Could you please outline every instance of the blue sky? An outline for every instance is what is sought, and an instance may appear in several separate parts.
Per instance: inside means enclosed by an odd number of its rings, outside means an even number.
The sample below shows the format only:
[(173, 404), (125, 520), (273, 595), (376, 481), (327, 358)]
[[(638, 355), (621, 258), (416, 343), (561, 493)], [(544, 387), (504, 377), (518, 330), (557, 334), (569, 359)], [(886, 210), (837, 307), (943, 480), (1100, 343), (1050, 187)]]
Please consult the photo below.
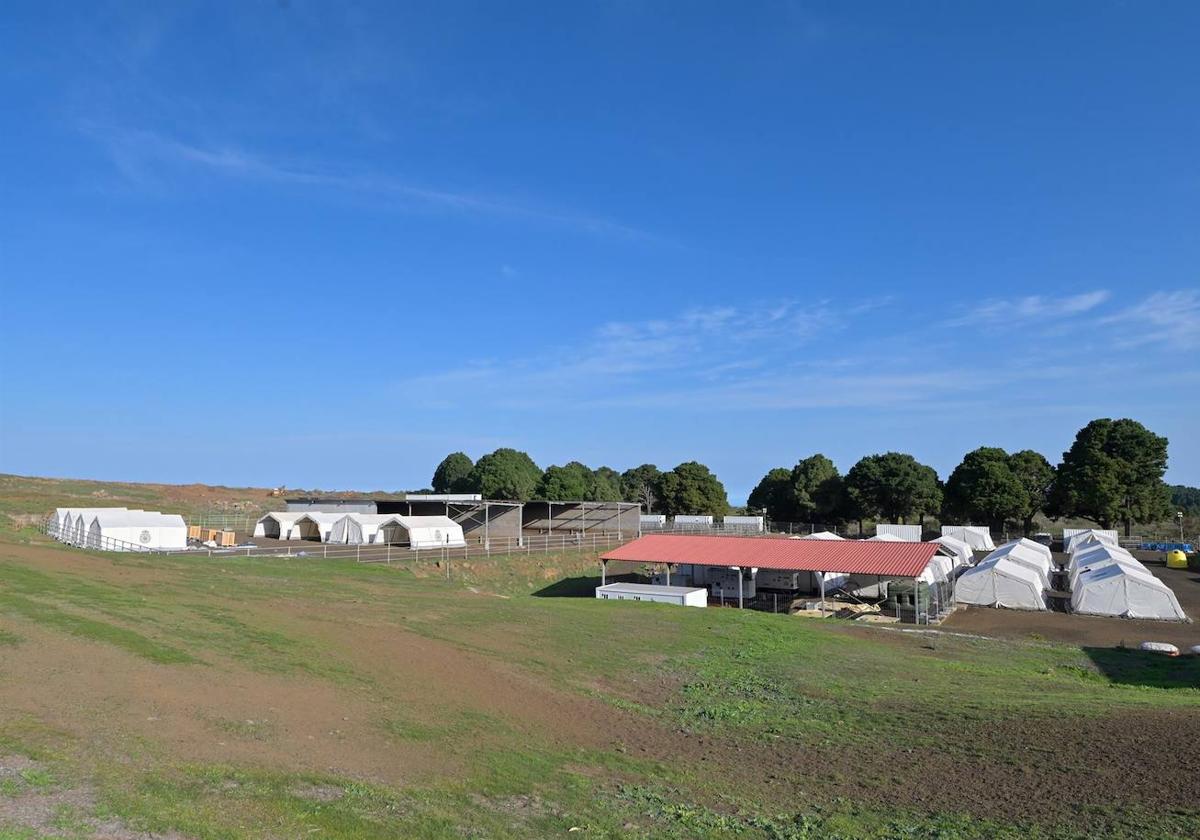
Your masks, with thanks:
[(574, 459), (617, 467), (698, 459), (711, 465), (739, 501), (766, 470), (821, 450), (845, 470), (864, 453), (907, 450), (947, 475), (965, 452), (981, 444), (1038, 449), (1056, 461), (1080, 426), (1097, 416), (1132, 416), (1171, 438), (1170, 480), (1200, 484), (1200, 107), (1200, 4), (1189, 2), (934, 3), (318, 3), (291, 2), (10, 4), (0, 31), (0, 279), (2, 291), (0, 471), (60, 476), (362, 489), (421, 487), (446, 451), (522, 447), (543, 465)]

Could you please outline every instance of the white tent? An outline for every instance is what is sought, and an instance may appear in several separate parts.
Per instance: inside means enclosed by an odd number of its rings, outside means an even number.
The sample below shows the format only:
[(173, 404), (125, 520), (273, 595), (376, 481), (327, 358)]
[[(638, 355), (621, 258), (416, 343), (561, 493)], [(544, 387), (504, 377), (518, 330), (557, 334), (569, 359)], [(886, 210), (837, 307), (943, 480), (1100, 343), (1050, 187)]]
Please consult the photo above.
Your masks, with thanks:
[(328, 543), (358, 544), (383, 543), (383, 530), (385, 526), (398, 520), (398, 515), (350, 513), (343, 516), (334, 523), (328, 535)]
[(148, 511), (120, 510), (103, 511), (95, 515), (88, 528), (86, 541), (87, 547), (105, 550), (172, 549), (187, 549), (187, 526), (181, 516)]
[[(83, 546), (87, 544), (90, 528), (95, 517), (99, 515), (127, 511), (127, 509), (122, 507), (114, 507), (112, 508), (93, 508), (73, 509), (74, 519), (68, 523), (67, 541), (79, 546)], [(140, 509), (128, 510), (132, 513), (142, 513)]]
[(296, 519), (303, 515), (303, 512), (295, 511), (278, 511), (267, 513), (256, 522), (253, 536), (286, 540), (291, 538), (291, 534)]
[(1047, 563), (1053, 564), (1053, 555), (1049, 547), (1030, 539), (1022, 537), (1012, 542), (1023, 548), (1043, 556)]
[(974, 552), (970, 545), (964, 541), (954, 537), (946, 536), (942, 536), (932, 541), (942, 545), (951, 551), (955, 556), (955, 563), (956, 567), (969, 567), (974, 564)]
[(1127, 564), (1115, 562), (1083, 571), (1075, 581), (1072, 596), (1072, 608), (1076, 613), (1133, 618), (1185, 621), (1187, 617), (1171, 589), (1147, 571)]
[(291, 527), (291, 538), (294, 539), (327, 542), (334, 524), (346, 514), (340, 513), (316, 511), (307, 511), (296, 517)]
[(1073, 551), (1076, 545), (1080, 545), (1092, 541), (1099, 541), (1114, 546), (1119, 545), (1118, 533), (1114, 530), (1088, 529), (1063, 529), (1064, 551), (1069, 553)]
[(897, 535), (888, 533), (878, 533), (875, 535), (866, 539), (866, 541), (905, 542), (911, 541)]
[(1027, 567), (1037, 574), (1042, 582), (1043, 588), (1049, 589), (1052, 566), (1049, 557), (1039, 551), (1028, 547), (1018, 539), (1002, 545), (985, 557), (983, 562), (1003, 558)]
[(1068, 566), (1070, 585), (1072, 589), (1080, 575), (1086, 571), (1116, 564), (1131, 567), (1148, 574), (1148, 570), (1127, 551), (1121, 548), (1098, 543), (1091, 550), (1076, 552), (1072, 557)]
[(411, 549), (423, 549), (445, 547), (464, 547), (466, 543), (461, 524), (446, 516), (393, 516), (394, 524), (386, 524), (381, 527), (379, 536), (391, 543), (408, 543)]
[(1047, 610), (1043, 582), (1035, 570), (1003, 556), (985, 561), (963, 573), (958, 579), (955, 588), (955, 598), (960, 603), (983, 606), (1039, 611)]
[(835, 540), (844, 540), (845, 538), (828, 531), (821, 531), (805, 535), (792, 537), (793, 539), (814, 540), (822, 540), (826, 541)]
[(941, 529), (942, 536), (947, 536), (962, 540), (971, 546), (973, 550), (982, 551), (993, 551), (996, 547), (991, 537), (990, 530), (985, 526), (943, 525)]
[(83, 516), (86, 520), (82, 531), (86, 534), (86, 527), (90, 522), (90, 518), (103, 511), (114, 510), (125, 510), (124, 506), (111, 508), (57, 508), (51, 518), (52, 536), (64, 542), (76, 542), (76, 534), (79, 529), (79, 517)]
[(921, 541), (922, 534), (921, 525), (910, 525), (887, 523), (876, 523), (876, 536), (890, 535), (899, 538), (900, 541), (917, 542)]

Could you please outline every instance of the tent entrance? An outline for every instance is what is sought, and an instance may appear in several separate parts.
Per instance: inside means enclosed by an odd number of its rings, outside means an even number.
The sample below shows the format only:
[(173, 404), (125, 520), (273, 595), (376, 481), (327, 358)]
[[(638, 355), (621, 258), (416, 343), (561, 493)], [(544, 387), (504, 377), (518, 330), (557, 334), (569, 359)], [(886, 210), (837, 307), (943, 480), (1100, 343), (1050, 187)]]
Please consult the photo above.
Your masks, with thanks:
[(264, 520), (263, 525), (264, 537), (275, 539), (280, 539), (281, 531), (280, 523), (272, 517)]
[(408, 543), (408, 532), (403, 526), (394, 523), (385, 525), (379, 529), (376, 539), (376, 543), (397, 544)]
[(321, 541), (321, 533), (319, 524), (312, 520), (308, 519), (303, 519), (295, 523), (294, 530), (298, 538), (304, 540), (317, 541)]

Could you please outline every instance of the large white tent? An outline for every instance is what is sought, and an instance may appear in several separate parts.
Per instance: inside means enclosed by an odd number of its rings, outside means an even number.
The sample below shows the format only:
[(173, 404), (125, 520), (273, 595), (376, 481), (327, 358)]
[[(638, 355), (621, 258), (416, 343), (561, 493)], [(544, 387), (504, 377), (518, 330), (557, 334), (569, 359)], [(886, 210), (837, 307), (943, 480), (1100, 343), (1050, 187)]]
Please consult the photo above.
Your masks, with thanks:
[(74, 511), (74, 520), (70, 528), (68, 541), (78, 546), (83, 546), (87, 544), (92, 523), (98, 515), (120, 512), (143, 513), (140, 509), (127, 509), (120, 507), (114, 508), (94, 508), (78, 509)]
[(1064, 551), (1069, 553), (1085, 543), (1098, 541), (1114, 546), (1119, 545), (1118, 533), (1114, 530), (1090, 529), (1063, 529)]
[(100, 512), (93, 517), (87, 532), (86, 543), (88, 547), (106, 550), (169, 549), (187, 549), (187, 527), (181, 515), (119, 509)]
[(956, 567), (969, 567), (974, 564), (974, 552), (971, 546), (964, 541), (954, 537), (946, 536), (942, 536), (931, 541), (942, 545), (948, 549), (954, 554)]
[(830, 541), (837, 540), (844, 540), (845, 538), (829, 531), (821, 531), (812, 533), (807, 535), (790, 537), (793, 539)]
[(413, 549), (422, 549), (446, 547), (464, 547), (466, 543), (461, 524), (446, 516), (394, 516), (394, 522), (383, 525), (380, 530), (380, 537), (393, 544), (407, 544)]
[(286, 540), (291, 538), (291, 533), (296, 519), (303, 515), (303, 512), (289, 511), (277, 511), (267, 513), (256, 522), (253, 536)]
[(357, 544), (384, 543), (386, 534), (382, 531), (386, 525), (396, 523), (398, 516), (387, 514), (366, 514), (354, 512), (344, 515), (333, 524), (328, 536), (328, 543)]
[(956, 600), (961, 603), (982, 606), (1039, 611), (1048, 610), (1043, 580), (1034, 569), (1016, 562), (1008, 557), (1002, 556), (987, 560), (966, 571), (958, 578), (955, 589)]
[(996, 548), (989, 530), (986, 526), (952, 525), (943, 525), (941, 529), (942, 536), (954, 537), (965, 542), (977, 551), (991, 551)]
[(335, 523), (346, 514), (340, 513), (317, 511), (307, 511), (296, 517), (291, 527), (291, 538), (295, 539), (326, 542)]
[(1185, 621), (1187, 617), (1172, 590), (1142, 567), (1119, 562), (1113, 562), (1085, 569), (1074, 580), (1071, 602), (1073, 611), (1078, 613), (1129, 618)]
[(912, 541), (895, 534), (884, 532), (886, 533), (878, 533), (865, 541), (903, 542), (907, 542)]
[[(68, 542), (82, 542), (82, 538), (86, 535), (86, 529), (90, 522), (90, 518), (103, 511), (116, 510), (125, 510), (124, 506), (111, 508), (57, 508), (51, 518), (52, 535), (61, 541)], [(85, 518), (85, 523), (80, 527), (80, 517)]]
[[(984, 562), (1003, 558), (1027, 567), (1036, 573), (1041, 581), (1044, 589), (1049, 589), (1052, 566), (1049, 553), (1036, 550), (1044, 547), (1030, 541), (1017, 540), (1005, 543), (985, 557)], [(1031, 548), (1023, 543), (1029, 543), (1037, 548)]]

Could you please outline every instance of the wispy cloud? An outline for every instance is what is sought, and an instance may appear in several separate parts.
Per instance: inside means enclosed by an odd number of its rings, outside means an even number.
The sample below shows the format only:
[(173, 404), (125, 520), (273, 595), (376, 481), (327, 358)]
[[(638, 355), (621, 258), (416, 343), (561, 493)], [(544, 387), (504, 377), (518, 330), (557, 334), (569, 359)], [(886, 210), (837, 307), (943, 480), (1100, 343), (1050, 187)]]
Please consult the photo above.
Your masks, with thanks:
[(1051, 297), (1036, 295), (1007, 299), (991, 298), (978, 303), (965, 304), (959, 307), (960, 314), (947, 322), (951, 326), (965, 326), (972, 325), (983, 326), (1009, 324), (1037, 319), (1057, 319), (1085, 314), (1104, 303), (1112, 296), (1107, 290), (1096, 290), (1071, 296)]
[(151, 131), (118, 129), (93, 123), (83, 125), (83, 132), (103, 145), (120, 171), (132, 182), (144, 187), (170, 174), (171, 167), (182, 167), (225, 178), (384, 198), (403, 209), (449, 211), (532, 223), (636, 241), (666, 243), (666, 238), (601, 217), (537, 206), (485, 194), (435, 188), (409, 182), (390, 175), (356, 171), (344, 167), (308, 161), (295, 161), (259, 154), (231, 144), (208, 145), (189, 143)]
[(1100, 324), (1120, 329), (1119, 340), (1122, 346), (1133, 347), (1156, 343), (1179, 349), (1191, 349), (1200, 347), (1200, 290), (1192, 289), (1167, 292), (1156, 292), (1133, 306), (1106, 316), (1099, 320)]

